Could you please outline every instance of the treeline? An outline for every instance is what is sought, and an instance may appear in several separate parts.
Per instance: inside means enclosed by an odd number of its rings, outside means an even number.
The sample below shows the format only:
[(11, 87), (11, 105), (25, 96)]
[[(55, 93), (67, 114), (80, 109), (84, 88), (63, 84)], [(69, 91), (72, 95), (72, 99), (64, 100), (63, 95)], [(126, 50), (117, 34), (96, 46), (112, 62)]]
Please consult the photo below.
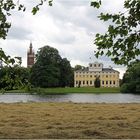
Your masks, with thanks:
[(27, 68), (21, 67), (17, 65), (10, 67), (6, 66), (1, 69), (0, 70), (0, 89), (10, 90), (17, 89), (22, 89), (34, 87), (44, 87), (42, 88), (51, 87), (67, 87), (65, 86), (72, 87), (74, 84), (74, 71), (70, 64), (70, 63), (66, 58), (62, 58), (59, 54), (58, 50), (49, 46), (45, 46), (41, 48), (40, 48), (37, 53), (36, 56), (36, 61), (32, 68)]

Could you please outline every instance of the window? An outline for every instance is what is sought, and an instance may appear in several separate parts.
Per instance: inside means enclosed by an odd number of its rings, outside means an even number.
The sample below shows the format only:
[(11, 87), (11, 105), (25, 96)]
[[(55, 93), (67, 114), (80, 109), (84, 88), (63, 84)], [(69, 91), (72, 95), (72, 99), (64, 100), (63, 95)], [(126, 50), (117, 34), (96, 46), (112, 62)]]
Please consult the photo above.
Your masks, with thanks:
[(98, 66), (100, 67), (100, 63)]
[(92, 75), (89, 76), (92, 77)]
[(110, 81), (110, 86), (112, 83), (112, 81)]
[(92, 81), (90, 81), (90, 85), (92, 85)]
[(87, 84), (88, 86), (88, 82), (87, 80)]
[(90, 64), (90, 67), (92, 67), (92, 64)]
[(83, 86), (85, 83), (85, 81), (83, 81)]
[(94, 64), (94, 67), (96, 67), (96, 64)]
[(106, 75), (106, 78), (108, 78), (108, 75)]
[(78, 81), (76, 81), (76, 84), (78, 84)]
[(104, 85), (104, 81), (102, 81), (103, 86)]
[(106, 81), (106, 85), (108, 85), (108, 81)]
[(115, 85), (115, 81), (113, 81), (114, 86)]

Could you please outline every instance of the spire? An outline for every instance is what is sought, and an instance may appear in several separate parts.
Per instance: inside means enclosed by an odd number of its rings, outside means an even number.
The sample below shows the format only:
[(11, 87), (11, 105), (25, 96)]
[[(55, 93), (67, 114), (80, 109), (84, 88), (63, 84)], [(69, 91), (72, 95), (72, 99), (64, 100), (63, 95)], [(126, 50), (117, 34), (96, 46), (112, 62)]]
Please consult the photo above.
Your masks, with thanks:
[(33, 52), (32, 47), (33, 49), (32, 41), (30, 41), (29, 51), (32, 55)]
[(30, 41), (30, 48), (32, 48), (32, 41)]

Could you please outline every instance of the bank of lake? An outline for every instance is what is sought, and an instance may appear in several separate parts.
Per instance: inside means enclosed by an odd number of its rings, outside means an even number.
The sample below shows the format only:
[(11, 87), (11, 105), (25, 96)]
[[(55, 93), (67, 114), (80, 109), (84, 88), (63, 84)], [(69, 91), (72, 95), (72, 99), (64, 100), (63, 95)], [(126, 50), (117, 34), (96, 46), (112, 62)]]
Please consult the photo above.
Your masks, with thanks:
[(46, 95), (51, 94), (66, 94), (81, 93), (92, 93), (90, 94), (94, 93), (92, 94), (103, 93), (120, 93), (120, 88), (118, 87), (110, 87), (108, 88), (104, 87), (106, 88), (100, 87), (102, 88), (86, 87), (79, 87), (81, 88), (75, 87), (68, 87), (62, 88), (58, 87), (60, 88), (33, 88), (29, 90), (25, 89), (19, 90), (7, 90), (9, 91), (1, 90), (0, 92), (1, 94), (8, 93), (16, 93), (23, 94), (27, 93), (32, 94), (42, 94)]

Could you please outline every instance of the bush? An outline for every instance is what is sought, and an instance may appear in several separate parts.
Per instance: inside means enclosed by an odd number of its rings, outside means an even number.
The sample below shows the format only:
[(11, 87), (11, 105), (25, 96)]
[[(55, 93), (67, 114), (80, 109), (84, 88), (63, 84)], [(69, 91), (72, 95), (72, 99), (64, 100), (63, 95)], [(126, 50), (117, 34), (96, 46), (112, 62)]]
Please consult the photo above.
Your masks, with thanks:
[(136, 88), (136, 82), (132, 82), (128, 83), (124, 83), (121, 87), (120, 91), (123, 93), (137, 93)]

